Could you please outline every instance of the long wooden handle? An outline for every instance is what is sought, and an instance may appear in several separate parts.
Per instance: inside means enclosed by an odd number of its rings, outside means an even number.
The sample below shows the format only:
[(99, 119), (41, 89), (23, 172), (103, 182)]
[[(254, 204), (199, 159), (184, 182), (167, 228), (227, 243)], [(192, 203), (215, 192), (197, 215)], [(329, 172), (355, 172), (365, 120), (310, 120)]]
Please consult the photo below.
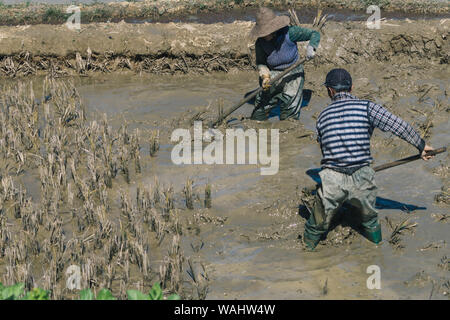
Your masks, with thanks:
[[(384, 170), (393, 167), (397, 166), (413, 161), (420, 159), (421, 159), (421, 155), (419, 154), (417, 155), (416, 155), (405, 158), (381, 165), (373, 168), (375, 172)], [(432, 151), (427, 152), (427, 155), (433, 156), (447, 151), (447, 147), (441, 147), (443, 148), (439, 148)]]
[[(228, 116), (239, 108), (244, 104), (249, 101), (257, 95), (262, 89), (260, 86), (257, 90), (256, 88), (255, 91), (251, 94), (245, 98), (244, 98), (234, 105), (227, 111), (221, 116), (219, 116), (217, 120), (212, 123), (211, 122), (211, 127), (215, 127), (216, 125), (220, 123)], [(308, 61), (308, 59), (304, 59), (298, 61), (294, 64), (286, 69), (281, 73), (276, 76), (272, 79), (270, 80), (269, 84), (272, 85), (288, 73), (300, 65)]]

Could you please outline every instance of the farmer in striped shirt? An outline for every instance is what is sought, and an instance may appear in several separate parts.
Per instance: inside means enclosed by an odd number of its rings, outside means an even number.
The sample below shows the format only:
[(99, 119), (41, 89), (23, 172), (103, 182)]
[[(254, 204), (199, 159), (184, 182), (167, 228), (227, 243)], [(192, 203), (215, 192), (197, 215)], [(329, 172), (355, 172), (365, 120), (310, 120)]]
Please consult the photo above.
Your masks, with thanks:
[(319, 174), (322, 182), (317, 191), (313, 211), (305, 226), (303, 240), (309, 249), (314, 249), (322, 237), (326, 235), (331, 221), (341, 206), (346, 201), (360, 210), (362, 217), (361, 233), (368, 239), (377, 245), (381, 240), (381, 230), (375, 205), (377, 187), (374, 182), (374, 171), (370, 166), (372, 159), (370, 151), (370, 138), (375, 127), (392, 133), (416, 147), (424, 160), (432, 158), (425, 153), (432, 150), (410, 125), (381, 106), (367, 100), (361, 100), (351, 95), (352, 85), (352, 79), (349, 73), (343, 69), (333, 69), (326, 76), (325, 85), (332, 103), (321, 112), (317, 121), (317, 138), (320, 145), (323, 157), (321, 163), (323, 168)]

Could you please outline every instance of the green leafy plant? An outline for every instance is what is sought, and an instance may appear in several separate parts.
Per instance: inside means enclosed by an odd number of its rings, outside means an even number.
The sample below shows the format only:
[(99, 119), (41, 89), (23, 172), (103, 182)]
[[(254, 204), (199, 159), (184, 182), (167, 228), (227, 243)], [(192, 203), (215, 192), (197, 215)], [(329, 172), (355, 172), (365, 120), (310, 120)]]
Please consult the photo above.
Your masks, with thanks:
[[(9, 286), (4, 286), (0, 282), (0, 300), (50, 300), (50, 291), (44, 290), (40, 288), (33, 288), (31, 291), (25, 292), (25, 287), (24, 283), (19, 283)], [(173, 294), (165, 298), (163, 292), (159, 283), (155, 283), (147, 295), (138, 290), (128, 290), (127, 292), (128, 300), (180, 300), (180, 296)], [(102, 289), (95, 295), (91, 289), (84, 289), (79, 292), (79, 296), (80, 300), (117, 300), (117, 298), (113, 296), (110, 290), (106, 289)]]
[(108, 289), (102, 289), (98, 292), (97, 297), (95, 297), (93, 292), (89, 289), (85, 289), (80, 291), (79, 296), (80, 294), (80, 300), (116, 300), (116, 299)]
[(117, 300), (108, 289), (102, 289), (98, 292), (97, 297), (96, 301), (97, 300)]
[(9, 286), (4, 286), (0, 282), (0, 300), (49, 300), (49, 291), (44, 290), (40, 288), (34, 288), (30, 291), (25, 293), (25, 287), (24, 283), (17, 283), (13, 285)]
[(0, 300), (19, 300), (22, 295), (23, 295), (24, 291), (24, 287), (25, 287), (23, 283), (19, 283), (9, 286), (3, 286), (1, 282), (0, 285)]
[(149, 296), (143, 293), (138, 290), (128, 290), (127, 293), (128, 300), (151, 300)]
[(49, 300), (49, 291), (44, 290), (40, 288), (33, 288), (32, 290), (26, 293), (23, 299), (24, 300)]
[(83, 289), (85, 290), (81, 290), (79, 294), (80, 298), (80, 300), (94, 300), (95, 298), (94, 294), (93, 293), (90, 289)]
[[(128, 290), (127, 293), (128, 300), (164, 300), (164, 295), (159, 283), (155, 283), (147, 295), (138, 290)], [(80, 291), (79, 296), (80, 294), (80, 300), (117, 300), (108, 289), (101, 289), (98, 293), (96, 298), (94, 294), (90, 289), (85, 289)], [(180, 297), (176, 294), (172, 294), (165, 299), (170, 300), (180, 300)]]
[[(159, 283), (155, 283), (150, 291), (148, 295), (147, 295), (143, 293), (138, 290), (128, 290), (127, 292), (128, 300), (164, 300), (164, 295)], [(168, 297), (167, 296), (167, 300), (180, 300), (180, 298), (177, 294), (173, 294)]]

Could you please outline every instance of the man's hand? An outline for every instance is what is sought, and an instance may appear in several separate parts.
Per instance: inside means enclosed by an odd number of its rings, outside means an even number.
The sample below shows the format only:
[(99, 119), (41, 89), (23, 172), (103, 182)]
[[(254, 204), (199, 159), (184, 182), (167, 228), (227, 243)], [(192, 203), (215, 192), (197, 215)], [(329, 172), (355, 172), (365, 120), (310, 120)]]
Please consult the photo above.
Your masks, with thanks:
[(429, 151), (433, 151), (434, 150), (431, 146), (427, 145), (425, 145), (424, 150), (423, 150), (421, 155), (422, 159), (426, 161), (430, 159), (435, 156), (433, 156), (427, 155), (428, 150)]
[(316, 50), (313, 46), (309, 45), (307, 47), (306, 58), (309, 60), (314, 58), (316, 52), (314, 51)]
[(262, 87), (264, 91), (267, 91), (270, 87), (270, 75), (266, 74), (265, 73), (262, 77)]

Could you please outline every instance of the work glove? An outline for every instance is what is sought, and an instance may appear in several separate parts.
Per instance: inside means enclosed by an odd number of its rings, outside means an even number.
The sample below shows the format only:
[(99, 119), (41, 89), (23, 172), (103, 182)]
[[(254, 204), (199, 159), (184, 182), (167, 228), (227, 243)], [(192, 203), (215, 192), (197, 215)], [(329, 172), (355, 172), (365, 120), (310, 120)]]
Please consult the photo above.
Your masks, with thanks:
[(306, 56), (308, 60), (309, 60), (314, 58), (316, 51), (315, 53), (316, 49), (313, 46), (309, 45), (308, 44), (307, 49)]
[(264, 91), (265, 91), (269, 90), (270, 86), (270, 76), (269, 74), (265, 74), (263, 75), (262, 76), (262, 87)]

